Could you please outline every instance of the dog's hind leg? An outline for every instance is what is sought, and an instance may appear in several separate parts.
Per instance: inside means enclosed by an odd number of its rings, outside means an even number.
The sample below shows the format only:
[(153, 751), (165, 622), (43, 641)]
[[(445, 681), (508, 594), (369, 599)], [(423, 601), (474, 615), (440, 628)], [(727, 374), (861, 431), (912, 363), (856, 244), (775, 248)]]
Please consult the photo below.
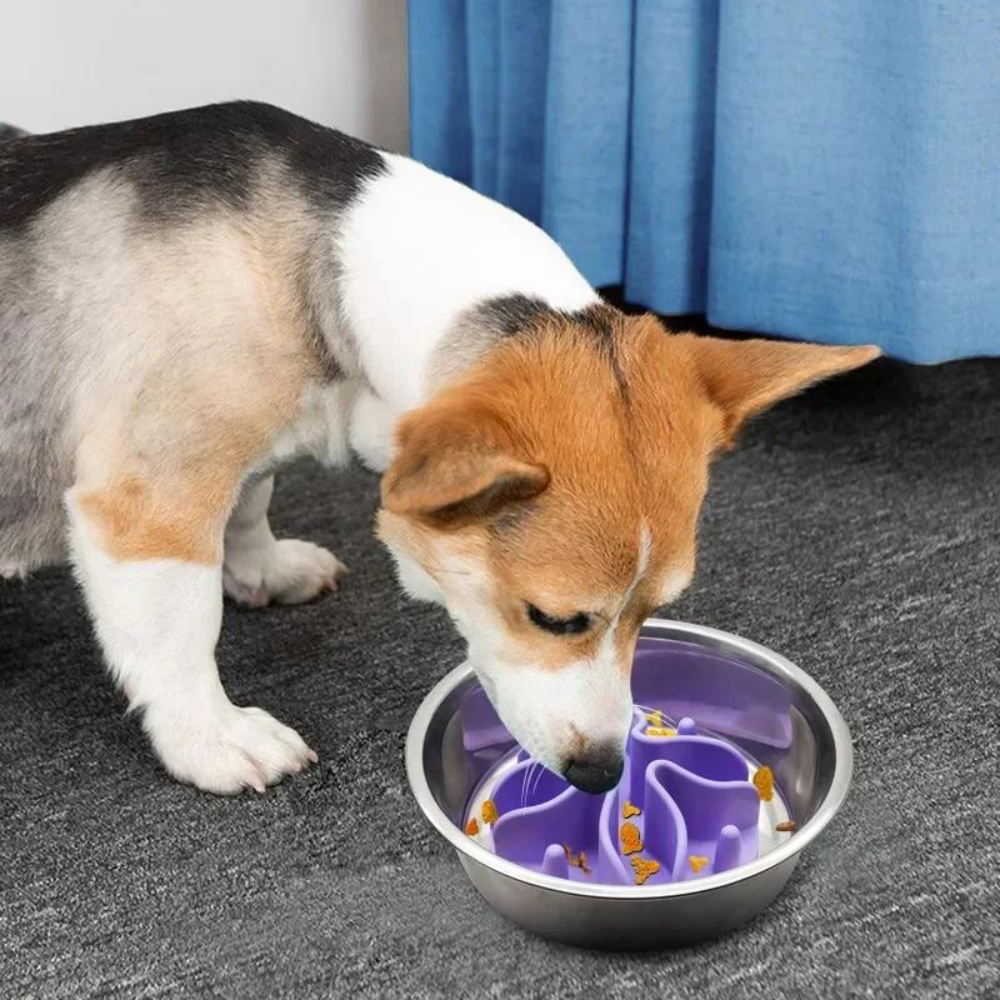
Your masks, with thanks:
[(224, 489), (208, 499), (175, 483), (176, 492), (167, 497), (162, 485), (119, 479), (92, 489), (77, 487), (67, 495), (72, 558), (111, 671), (126, 694), (130, 707), (143, 712), (143, 725), (163, 765), (172, 776), (207, 791), (228, 794), (249, 787), (260, 791), (289, 773), (299, 771), (317, 758), (297, 733), (262, 710), (234, 706), (222, 688), (214, 656), (222, 614), (222, 534), (233, 491)]
[(273, 490), (273, 477), (266, 477), (246, 486), (226, 525), (224, 545), (223, 582), (226, 592), (234, 601), (253, 607), (260, 607), (272, 602), (295, 604), (310, 600), (324, 592), (336, 589), (337, 581), (347, 568), (328, 550), (307, 541), (275, 538), (268, 523), (267, 512)]

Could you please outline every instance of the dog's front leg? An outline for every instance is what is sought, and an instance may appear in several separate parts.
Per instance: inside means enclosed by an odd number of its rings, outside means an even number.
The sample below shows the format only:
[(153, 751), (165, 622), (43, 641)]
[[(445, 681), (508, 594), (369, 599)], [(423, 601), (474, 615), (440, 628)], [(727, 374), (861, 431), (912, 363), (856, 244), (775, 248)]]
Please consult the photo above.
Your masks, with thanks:
[[(126, 694), (131, 709), (142, 710), (145, 729), (163, 765), (172, 776), (207, 791), (231, 795), (247, 787), (260, 791), (317, 758), (297, 733), (260, 709), (233, 706), (221, 685), (214, 654), (221, 623), (222, 598), (221, 559), (192, 550), (192, 521), (165, 523), (141, 495), (115, 496), (101, 492), (74, 490), (67, 497), (72, 557), (111, 672)], [(158, 553), (175, 549), (177, 557), (164, 557)]]
[(235, 601), (253, 607), (261, 607), (273, 601), (288, 604), (302, 603), (336, 587), (337, 580), (346, 572), (346, 567), (328, 550), (309, 542), (292, 539), (275, 539), (268, 522), (267, 513), (273, 490), (273, 477), (266, 477), (245, 488), (226, 526), (224, 550), (223, 579), (226, 593)]

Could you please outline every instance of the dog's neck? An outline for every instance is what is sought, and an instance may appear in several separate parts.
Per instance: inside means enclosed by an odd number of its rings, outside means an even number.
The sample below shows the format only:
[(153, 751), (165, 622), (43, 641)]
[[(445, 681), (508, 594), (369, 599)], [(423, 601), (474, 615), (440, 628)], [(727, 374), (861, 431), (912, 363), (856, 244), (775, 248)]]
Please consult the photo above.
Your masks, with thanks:
[(340, 276), (338, 282), (339, 312), (355, 348), (363, 378), (374, 394), (400, 413), (424, 403), (445, 378), (452, 377), (479, 358), (495, 339), (540, 310), (549, 309), (575, 313), (601, 302), (596, 293), (550, 236), (516, 213), (408, 159), (384, 153), (388, 171), (368, 182), (362, 197), (343, 215), (336, 240)]

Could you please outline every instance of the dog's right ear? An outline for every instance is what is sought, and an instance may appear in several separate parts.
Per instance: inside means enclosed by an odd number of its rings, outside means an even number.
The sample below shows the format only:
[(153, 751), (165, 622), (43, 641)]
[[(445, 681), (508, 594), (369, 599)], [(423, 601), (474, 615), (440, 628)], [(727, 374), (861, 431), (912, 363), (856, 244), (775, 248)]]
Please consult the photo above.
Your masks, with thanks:
[(702, 392), (718, 409), (722, 416), (721, 447), (728, 447), (745, 421), (759, 412), (823, 379), (857, 368), (880, 356), (881, 350), (873, 345), (855, 346), (831, 346), (808, 343), (763, 340), (731, 341), (713, 337), (688, 334), (674, 334), (673, 341), (693, 361)]
[(393, 513), (418, 517), (442, 526), (458, 526), (493, 516), (508, 505), (533, 498), (545, 490), (550, 480), (547, 468), (518, 458), (501, 421), (485, 407), (457, 399), (432, 403), (405, 416), (397, 429), (397, 452), (381, 482), (383, 508)]

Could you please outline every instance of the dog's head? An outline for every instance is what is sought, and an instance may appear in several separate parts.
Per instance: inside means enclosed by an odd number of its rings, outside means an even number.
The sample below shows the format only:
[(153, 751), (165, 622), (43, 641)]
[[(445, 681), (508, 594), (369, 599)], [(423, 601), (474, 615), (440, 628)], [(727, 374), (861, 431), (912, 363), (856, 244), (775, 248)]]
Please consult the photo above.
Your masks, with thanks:
[(477, 366), (400, 422), (395, 457), (383, 480), (379, 533), (396, 557), (401, 583), (415, 597), (443, 602), (468, 644), (470, 659), (506, 727), (533, 756), (580, 788), (598, 793), (618, 783), (631, 716), (630, 669), (639, 626), (655, 609), (673, 600), (690, 581), (695, 563), (696, 529), (712, 456), (729, 446), (743, 420), (820, 378), (859, 366), (879, 354), (875, 347), (839, 348), (757, 341), (735, 342), (668, 333), (653, 317), (629, 318), (608, 307), (596, 307), (581, 320), (550, 317), (492, 349)]

